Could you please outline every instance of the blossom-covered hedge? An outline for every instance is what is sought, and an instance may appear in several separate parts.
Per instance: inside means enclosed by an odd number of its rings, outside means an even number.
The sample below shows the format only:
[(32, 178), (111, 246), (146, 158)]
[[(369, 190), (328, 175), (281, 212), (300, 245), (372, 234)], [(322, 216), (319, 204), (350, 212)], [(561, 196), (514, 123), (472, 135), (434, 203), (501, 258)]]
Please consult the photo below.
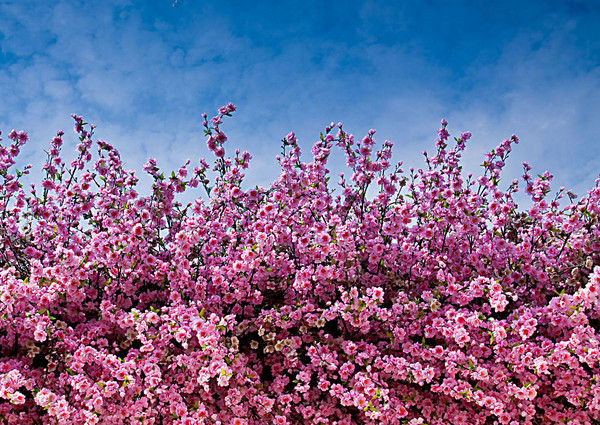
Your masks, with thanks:
[[(143, 169), (154, 178), (151, 193), (137, 193), (135, 173), (124, 168), (117, 150), (104, 141), (92, 142), (94, 127), (74, 116), (79, 143), (75, 160), (67, 164), (61, 155), (62, 131), (52, 139), (41, 183), (30, 188), (21, 184), (31, 168), (15, 171), (15, 159), (29, 136), (12, 130), (0, 151), (0, 423), (13, 424), (513, 424), (593, 424), (600, 420), (600, 303), (600, 182), (581, 200), (563, 207), (549, 195), (551, 174), (532, 176), (526, 163), (522, 181), (504, 182), (499, 175), (517, 139), (514, 135), (486, 155), (481, 176), (464, 176), (459, 161), (471, 134), (451, 139), (443, 120), (434, 155), (425, 155), (424, 169), (406, 171), (390, 163), (392, 143), (386, 141), (378, 151), (373, 131), (360, 140), (332, 123), (313, 147), (310, 162), (302, 162), (294, 133), (282, 140), (281, 175), (268, 189), (242, 187), (243, 176), (251, 158), (247, 152), (227, 155), (221, 120), (236, 109), (230, 103), (204, 124), (214, 165), (202, 160), (194, 167), (188, 164), (164, 176), (151, 158)], [(348, 175), (330, 182), (327, 164), (331, 149), (338, 147), (346, 154)], [(521, 185), (534, 205), (526, 211), (518, 210), (513, 197)], [(196, 190), (196, 202), (181, 204), (176, 194)]]

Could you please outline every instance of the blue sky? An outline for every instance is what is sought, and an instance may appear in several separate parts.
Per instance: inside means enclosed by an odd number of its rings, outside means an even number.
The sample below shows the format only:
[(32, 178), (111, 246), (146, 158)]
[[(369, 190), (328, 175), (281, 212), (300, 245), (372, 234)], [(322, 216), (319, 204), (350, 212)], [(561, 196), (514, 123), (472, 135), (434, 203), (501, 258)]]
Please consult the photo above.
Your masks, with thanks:
[(597, 129), (600, 115), (600, 1), (485, 2), (481, 1), (353, 2), (252, 2), (172, 0), (136, 1), (0, 1), (0, 127), (5, 133), (12, 128), (29, 130), (32, 140), (23, 157), (35, 165), (42, 162), (42, 151), (58, 127), (69, 131), (72, 126), (70, 114), (76, 112), (98, 125), (97, 136), (118, 146), (130, 168), (139, 169), (150, 155), (168, 170), (177, 167), (189, 157), (193, 160), (207, 154), (199, 116), (231, 100), (239, 109), (225, 127), (232, 146), (249, 150), (255, 158), (248, 173), (249, 183), (266, 185), (278, 174), (274, 159), (282, 137), (293, 129), (307, 151), (326, 123), (342, 121), (346, 129), (360, 136), (373, 127), (381, 143), (387, 138), (395, 143), (396, 158), (415, 168), (421, 165), (420, 153), (432, 145), (441, 118), (448, 118), (450, 132), (471, 131), (473, 135), (465, 160), (468, 170), (475, 170), (484, 152), (515, 132), (522, 140), (512, 155), (508, 176), (519, 175), (521, 161), (529, 161), (537, 172), (552, 171), (557, 183), (582, 192), (592, 187), (600, 169), (600, 142)]

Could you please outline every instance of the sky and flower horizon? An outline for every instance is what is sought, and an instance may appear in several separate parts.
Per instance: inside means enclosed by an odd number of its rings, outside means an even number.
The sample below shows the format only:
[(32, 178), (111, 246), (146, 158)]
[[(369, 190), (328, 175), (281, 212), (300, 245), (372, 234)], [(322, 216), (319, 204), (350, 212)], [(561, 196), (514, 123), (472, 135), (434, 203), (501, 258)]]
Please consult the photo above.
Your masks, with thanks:
[(467, 169), (475, 170), (484, 153), (515, 132), (521, 141), (513, 153), (506, 173), (510, 178), (519, 176), (522, 161), (529, 161), (537, 174), (547, 170), (555, 175), (554, 192), (562, 184), (581, 194), (592, 187), (600, 169), (600, 147), (596, 129), (600, 111), (600, 3), (579, 1), (494, 2), (403, 2), (400, 6), (384, 2), (288, 2), (112, 1), (0, 1), (0, 127), (6, 135), (12, 128), (29, 131), (31, 139), (24, 152), (24, 159), (39, 167), (53, 133), (60, 127), (70, 134), (72, 112), (98, 125), (96, 136), (109, 141), (119, 149), (129, 167), (137, 170), (151, 156), (166, 170), (175, 169), (186, 160), (207, 156), (201, 113), (212, 114), (220, 106), (232, 101), (239, 109), (224, 127), (232, 147), (249, 150), (254, 157), (247, 175), (251, 184), (268, 185), (278, 174), (276, 159), (281, 138), (294, 130), (308, 156), (312, 144), (328, 123), (342, 121), (345, 129), (360, 137), (374, 127), (379, 144), (388, 139), (395, 143), (395, 158), (414, 168), (422, 165), (421, 151), (432, 148), (441, 117), (447, 119), (453, 136), (469, 130), (473, 135), (465, 159)]

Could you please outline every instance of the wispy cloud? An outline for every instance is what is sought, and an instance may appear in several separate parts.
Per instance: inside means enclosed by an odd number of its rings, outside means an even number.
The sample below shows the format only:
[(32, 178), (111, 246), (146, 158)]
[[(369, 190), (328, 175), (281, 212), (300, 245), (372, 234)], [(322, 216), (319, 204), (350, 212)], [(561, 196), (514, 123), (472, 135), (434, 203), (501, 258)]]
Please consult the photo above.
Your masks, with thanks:
[(248, 176), (251, 183), (266, 184), (277, 174), (274, 159), (282, 136), (294, 129), (307, 148), (328, 121), (341, 121), (358, 135), (377, 127), (379, 137), (397, 142), (397, 158), (418, 167), (422, 149), (430, 147), (440, 118), (448, 117), (452, 131), (471, 130), (474, 136), (466, 161), (468, 169), (475, 169), (485, 151), (515, 132), (523, 140), (514, 153), (509, 174), (518, 175), (520, 161), (529, 160), (539, 172), (548, 169), (556, 174), (558, 183), (582, 191), (590, 188), (599, 170), (600, 148), (595, 127), (600, 109), (600, 10), (588, 3), (566, 2), (497, 3), (492, 6), (442, 2), (393, 4), (380, 2), (330, 3), (326, 8), (316, 2), (205, 3), (182, 0), (174, 6), (168, 0), (157, 2), (125, 1), (84, 2), (0, 2), (0, 67), (0, 129), (29, 129), (33, 139), (26, 160), (41, 163), (41, 149), (57, 128), (71, 128), (70, 112), (83, 114), (98, 125), (98, 136), (117, 144), (131, 168), (138, 168), (151, 155), (167, 168), (176, 167), (186, 159), (205, 155), (199, 115), (231, 100), (240, 107), (235, 118), (226, 124), (232, 145), (252, 151), (256, 161)]

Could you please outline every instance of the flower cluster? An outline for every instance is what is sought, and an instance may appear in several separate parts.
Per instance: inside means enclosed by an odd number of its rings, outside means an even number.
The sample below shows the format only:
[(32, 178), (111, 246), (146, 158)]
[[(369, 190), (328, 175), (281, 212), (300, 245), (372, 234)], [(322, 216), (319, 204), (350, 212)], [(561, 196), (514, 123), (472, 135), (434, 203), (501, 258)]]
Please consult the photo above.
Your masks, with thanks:
[[(23, 132), (10, 131), (7, 145), (0, 145), (0, 418), (2, 424), (224, 424), (395, 424), (593, 424), (600, 420), (600, 182), (578, 202), (563, 189), (550, 199), (550, 173), (534, 176), (525, 162), (523, 178), (501, 189), (501, 171), (518, 138), (512, 136), (486, 155), (481, 176), (463, 175), (460, 160), (471, 134), (451, 139), (443, 120), (433, 154), (424, 153), (425, 166), (405, 172), (401, 164), (391, 164), (391, 141), (378, 148), (373, 130), (359, 140), (332, 122), (313, 146), (309, 162), (304, 162), (294, 132), (282, 139), (281, 174), (268, 188), (244, 186), (244, 172), (252, 158), (248, 152), (227, 153), (222, 120), (236, 110), (231, 103), (203, 123), (213, 162), (202, 160), (191, 170), (190, 162), (166, 176), (151, 158), (143, 168), (154, 180), (150, 194), (138, 194), (136, 173), (124, 168), (118, 151), (106, 141), (93, 141), (95, 128), (74, 114), (78, 144), (75, 159), (66, 163), (61, 153), (64, 133), (58, 132), (49, 145), (41, 183), (26, 188), (23, 182), (31, 169), (15, 170), (16, 158), (29, 137)], [(347, 172), (333, 185), (327, 165), (331, 150), (338, 147), (346, 157)], [(521, 212), (513, 198), (521, 183), (533, 206)], [(191, 203), (181, 203), (179, 193), (204, 188)], [(572, 200), (564, 207), (559, 202), (565, 193)]]

